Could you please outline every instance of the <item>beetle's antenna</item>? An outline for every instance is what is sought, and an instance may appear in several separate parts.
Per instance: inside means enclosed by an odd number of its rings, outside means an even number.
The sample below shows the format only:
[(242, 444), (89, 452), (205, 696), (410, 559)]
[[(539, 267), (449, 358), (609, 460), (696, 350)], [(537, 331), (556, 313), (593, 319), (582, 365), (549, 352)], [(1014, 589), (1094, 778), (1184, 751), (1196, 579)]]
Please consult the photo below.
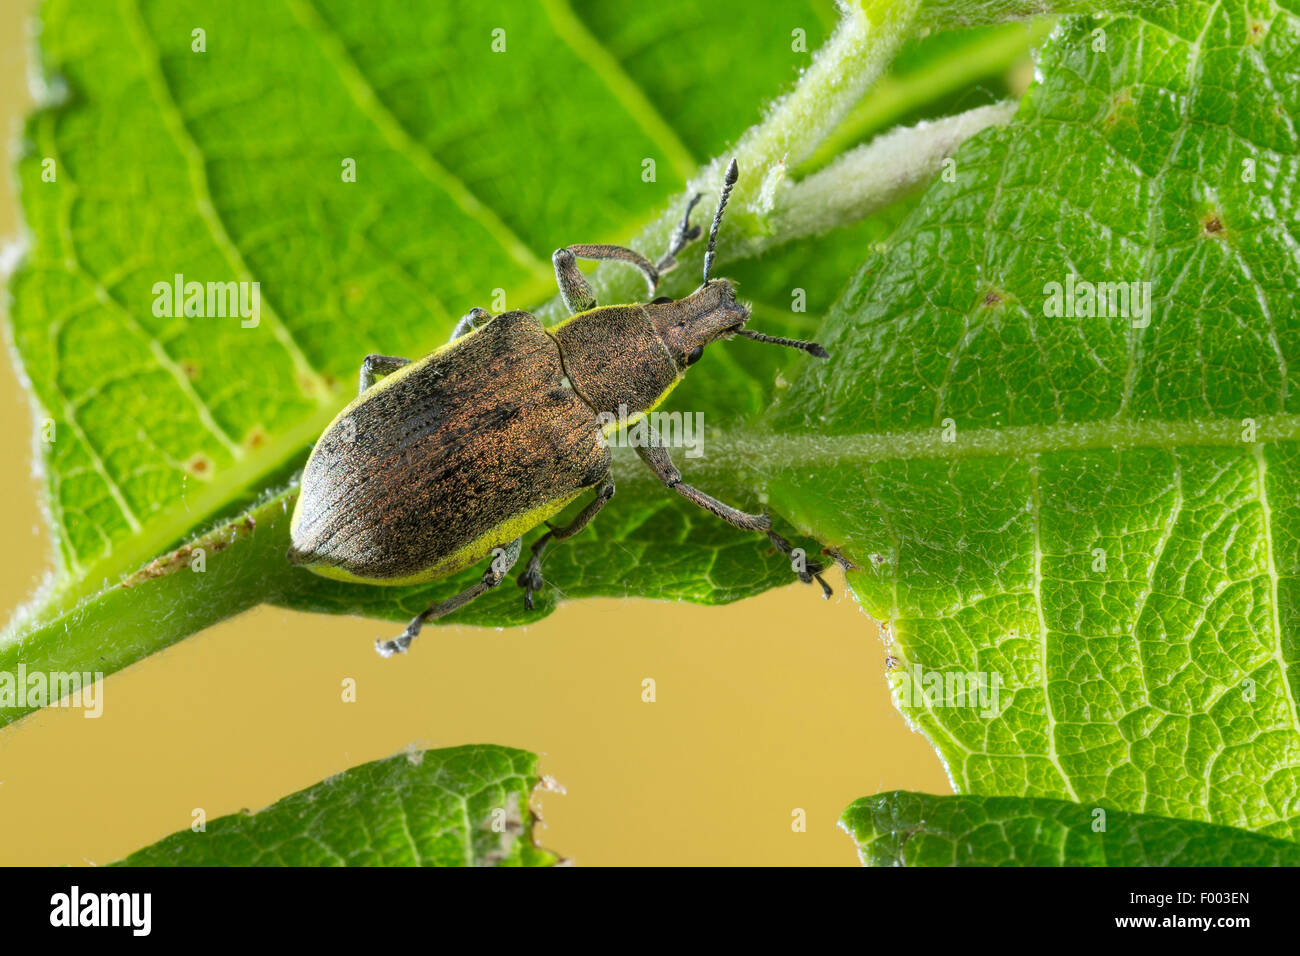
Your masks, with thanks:
[(817, 343), (767, 335), (746, 329), (738, 329), (735, 334), (755, 341), (800, 349), (818, 358), (829, 359), (829, 354), (822, 346)]
[(711, 227), (709, 239), (704, 259), (703, 281), (706, 285), (709, 279), (715, 255), (716, 242), (722, 216), (732, 189), (738, 178), (738, 166), (734, 157), (727, 168), (718, 206)]

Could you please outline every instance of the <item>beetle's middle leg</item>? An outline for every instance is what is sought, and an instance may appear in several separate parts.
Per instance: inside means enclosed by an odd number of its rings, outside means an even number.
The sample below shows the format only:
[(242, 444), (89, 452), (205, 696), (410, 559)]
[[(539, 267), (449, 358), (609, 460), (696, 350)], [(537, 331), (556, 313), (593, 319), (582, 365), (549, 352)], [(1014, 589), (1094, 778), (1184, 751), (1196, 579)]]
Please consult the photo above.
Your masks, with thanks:
[[(703, 509), (742, 530), (764, 532), (775, 547), (784, 555), (790, 558), (795, 550), (786, 539), (771, 529), (771, 518), (764, 514), (750, 514), (730, 506), (682, 481), (681, 473), (673, 463), (657, 432), (645, 422), (648, 428), (648, 441), (636, 449), (642, 459), (667, 487)], [(797, 577), (806, 584), (815, 580), (820, 584), (824, 596), (829, 598), (833, 591), (820, 574), (825, 568), (818, 562), (804, 560), (795, 570)]]
[(525, 589), (524, 603), (527, 610), (534, 610), (533, 594), (541, 590), (544, 583), (541, 571), (541, 559), (547, 547), (552, 541), (563, 540), (580, 532), (599, 512), (613, 495), (616, 488), (611, 479), (602, 488), (595, 499), (590, 502), (571, 523), (560, 528), (556, 528), (548, 523), (548, 531), (535, 541), (531, 547), (531, 556), (525, 571), (517, 578), (517, 585)]
[(393, 372), (409, 363), (409, 359), (400, 357), (375, 354), (369, 354), (363, 361), (360, 372), (358, 395), (362, 394), (375, 384), (377, 379)]
[(382, 657), (389, 657), (396, 653), (405, 652), (411, 643), (419, 634), (424, 624), (457, 610), (501, 583), (518, 560), (522, 547), (522, 538), (518, 538), (501, 548), (493, 551), (491, 564), (478, 583), (440, 603), (432, 604), (410, 621), (403, 633), (393, 640), (376, 640), (376, 650)]

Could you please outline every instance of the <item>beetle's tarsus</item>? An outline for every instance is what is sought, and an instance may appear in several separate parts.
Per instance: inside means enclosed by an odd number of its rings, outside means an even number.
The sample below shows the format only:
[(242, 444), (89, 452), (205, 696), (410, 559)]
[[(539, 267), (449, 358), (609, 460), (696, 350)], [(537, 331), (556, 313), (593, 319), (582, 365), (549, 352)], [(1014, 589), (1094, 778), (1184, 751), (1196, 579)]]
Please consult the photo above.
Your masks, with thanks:
[[(813, 561), (805, 561), (802, 570), (796, 570), (796, 575), (801, 582), (808, 584), (815, 580), (821, 586), (823, 598), (829, 600), (834, 591), (821, 575), (825, 571), (825, 567), (821, 562)], [(777, 550), (786, 557), (791, 557), (795, 549), (788, 540), (776, 532), (769, 529), (767, 533), (770, 541)]]
[(689, 201), (681, 222), (673, 234), (667, 251), (655, 266), (661, 276), (675, 268), (678, 264), (676, 257), (689, 243), (699, 238), (702, 234), (702, 227), (690, 225), (690, 214), (702, 198), (703, 193), (696, 193)]
[(827, 555), (846, 572), (852, 570), (859, 570), (859, 567), (838, 551), (829, 547), (824, 547), (821, 552)]
[(397, 638), (388, 640), (377, 639), (375, 643), (376, 650), (381, 657), (387, 658), (399, 653), (405, 653), (416, 634), (410, 634), (409, 629)]
[(517, 586), (525, 589), (524, 600), (524, 606), (527, 611), (534, 611), (535, 607), (533, 595), (541, 590), (544, 584), (544, 580), (540, 568), (540, 551), (534, 551), (527, 568), (517, 579)]
[(491, 563), (478, 583), (438, 604), (432, 604), (412, 619), (403, 633), (394, 639), (385, 641), (381, 639), (376, 641), (376, 650), (379, 655), (386, 658), (406, 651), (428, 621), (437, 619), (453, 612), (500, 584), (517, 561), (522, 547), (522, 538), (517, 538), (503, 548), (494, 550)]

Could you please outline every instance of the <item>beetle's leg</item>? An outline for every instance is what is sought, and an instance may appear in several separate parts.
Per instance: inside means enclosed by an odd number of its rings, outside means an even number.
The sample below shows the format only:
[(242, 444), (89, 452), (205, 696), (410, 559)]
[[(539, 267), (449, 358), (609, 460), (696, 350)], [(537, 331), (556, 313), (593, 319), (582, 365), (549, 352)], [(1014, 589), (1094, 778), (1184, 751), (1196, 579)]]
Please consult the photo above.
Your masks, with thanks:
[(615, 490), (614, 482), (608, 481), (596, 497), (589, 503), (570, 524), (560, 528), (556, 528), (548, 523), (548, 531), (535, 541), (531, 547), (531, 556), (525, 571), (517, 578), (517, 585), (525, 589), (524, 606), (530, 611), (534, 609), (533, 594), (540, 590), (544, 583), (541, 571), (541, 558), (551, 541), (563, 540), (580, 532), (599, 512), (613, 495)]
[(413, 618), (401, 635), (392, 640), (376, 640), (376, 650), (382, 657), (389, 657), (396, 653), (405, 652), (411, 643), (419, 634), (423, 625), (431, 620), (435, 620), (456, 610), (500, 584), (518, 560), (522, 546), (522, 539), (518, 538), (501, 548), (494, 550), (490, 566), (484, 573), (479, 583), (440, 603), (431, 605)]
[(624, 261), (634, 266), (645, 274), (652, 295), (659, 281), (659, 272), (655, 265), (639, 253), (621, 246), (602, 244), (576, 244), (555, 250), (552, 257), (557, 282), (562, 298), (570, 312), (574, 314), (597, 307), (597, 301), (590, 285), (577, 266), (577, 259)]
[(359, 389), (358, 395), (363, 393), (375, 384), (378, 378), (391, 373), (409, 363), (409, 359), (399, 357), (374, 354), (369, 354), (363, 361), (360, 372)]
[(552, 257), (557, 283), (563, 301), (571, 315), (596, 307), (596, 300), (593, 290), (577, 266), (576, 256), (569, 248), (555, 250)]
[(452, 333), (449, 341), (453, 341), (491, 320), (492, 316), (488, 311), (479, 307), (475, 307), (459, 320)]
[(767, 515), (746, 513), (734, 508), (683, 482), (681, 474), (672, 461), (667, 449), (660, 445), (657, 433), (650, 429), (650, 442), (637, 448), (637, 453), (666, 486), (688, 500), (725, 521), (742, 530), (767, 532), (771, 526), (771, 520)]
[[(806, 555), (801, 554), (798, 566), (792, 560), (792, 567), (801, 581), (808, 583), (815, 579), (822, 588), (824, 598), (829, 599), (834, 593), (829, 585), (821, 576), (821, 572), (825, 570), (825, 566), (819, 562), (806, 560)], [(793, 556), (794, 549), (788, 540), (769, 528), (766, 535), (779, 552), (789, 558)]]
[(689, 220), (692, 211), (702, 197), (702, 193), (697, 193), (689, 201), (681, 222), (671, 238), (668, 250), (656, 264), (656, 268), (660, 276), (666, 274), (678, 265), (676, 257), (691, 241), (699, 238), (702, 233), (701, 227), (697, 226), (692, 227)]
[(701, 194), (697, 194), (689, 201), (681, 222), (675, 230), (666, 253), (657, 263), (652, 263), (638, 252), (621, 246), (605, 244), (577, 244), (555, 250), (552, 257), (558, 286), (565, 305), (573, 314), (595, 308), (598, 304), (590, 285), (577, 267), (576, 259), (624, 261), (638, 268), (647, 278), (650, 294), (653, 295), (662, 275), (677, 266), (676, 256), (688, 244), (702, 235), (701, 227), (690, 225), (690, 214), (701, 198)]
[[(766, 514), (746, 514), (681, 481), (681, 474), (672, 461), (668, 451), (662, 444), (658, 434), (646, 421), (649, 442), (636, 448), (638, 454), (667, 487), (703, 509), (742, 530), (765, 532), (772, 544), (788, 558), (794, 550), (788, 541), (771, 529), (771, 520)], [(832, 594), (830, 587), (820, 575), (824, 568), (819, 562), (806, 561), (796, 574), (802, 582), (809, 583), (816, 578), (826, 598)]]

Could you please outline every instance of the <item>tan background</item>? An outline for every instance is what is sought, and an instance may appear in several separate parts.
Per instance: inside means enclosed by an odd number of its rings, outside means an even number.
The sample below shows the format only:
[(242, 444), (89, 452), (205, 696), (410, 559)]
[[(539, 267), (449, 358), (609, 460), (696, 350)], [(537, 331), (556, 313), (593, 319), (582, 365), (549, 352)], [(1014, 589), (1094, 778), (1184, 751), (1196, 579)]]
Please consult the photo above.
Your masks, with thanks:
[[(396, 629), (381, 622), (260, 609), (210, 629), (107, 680), (103, 717), (89, 721), (75, 710), (46, 710), (0, 733), (0, 864), (104, 864), (190, 823), (193, 808), (202, 806), (210, 817), (261, 806), (355, 764), (392, 754), (411, 743), (433, 747), (488, 741), (535, 750), (568, 793), (535, 798), (546, 820), (538, 840), (582, 864), (853, 864), (853, 848), (835, 821), (853, 798), (886, 789), (949, 790), (938, 759), (922, 737), (909, 731), (889, 701), (876, 625), (860, 612), (836, 571), (832, 603), (799, 584), (723, 609), (613, 599), (569, 605), (535, 626), (507, 631), (437, 628), (405, 658), (383, 661), (372, 650), (373, 639)], [(7, 544), (0, 552), (0, 613), (6, 614), (29, 596), (50, 562), (32, 469), (29, 407), (9, 362), (0, 363), (0, 499)], [(19, 228), (10, 149), (29, 98), (26, 83), (29, 0), (0, 0), (0, 129), (5, 134), (0, 183), (0, 236), (9, 241)], [(342, 703), (341, 681), (356, 678), (358, 702)], [(658, 702), (642, 703), (641, 681), (656, 679)], [(793, 809), (807, 810), (807, 833), (792, 832)]]

